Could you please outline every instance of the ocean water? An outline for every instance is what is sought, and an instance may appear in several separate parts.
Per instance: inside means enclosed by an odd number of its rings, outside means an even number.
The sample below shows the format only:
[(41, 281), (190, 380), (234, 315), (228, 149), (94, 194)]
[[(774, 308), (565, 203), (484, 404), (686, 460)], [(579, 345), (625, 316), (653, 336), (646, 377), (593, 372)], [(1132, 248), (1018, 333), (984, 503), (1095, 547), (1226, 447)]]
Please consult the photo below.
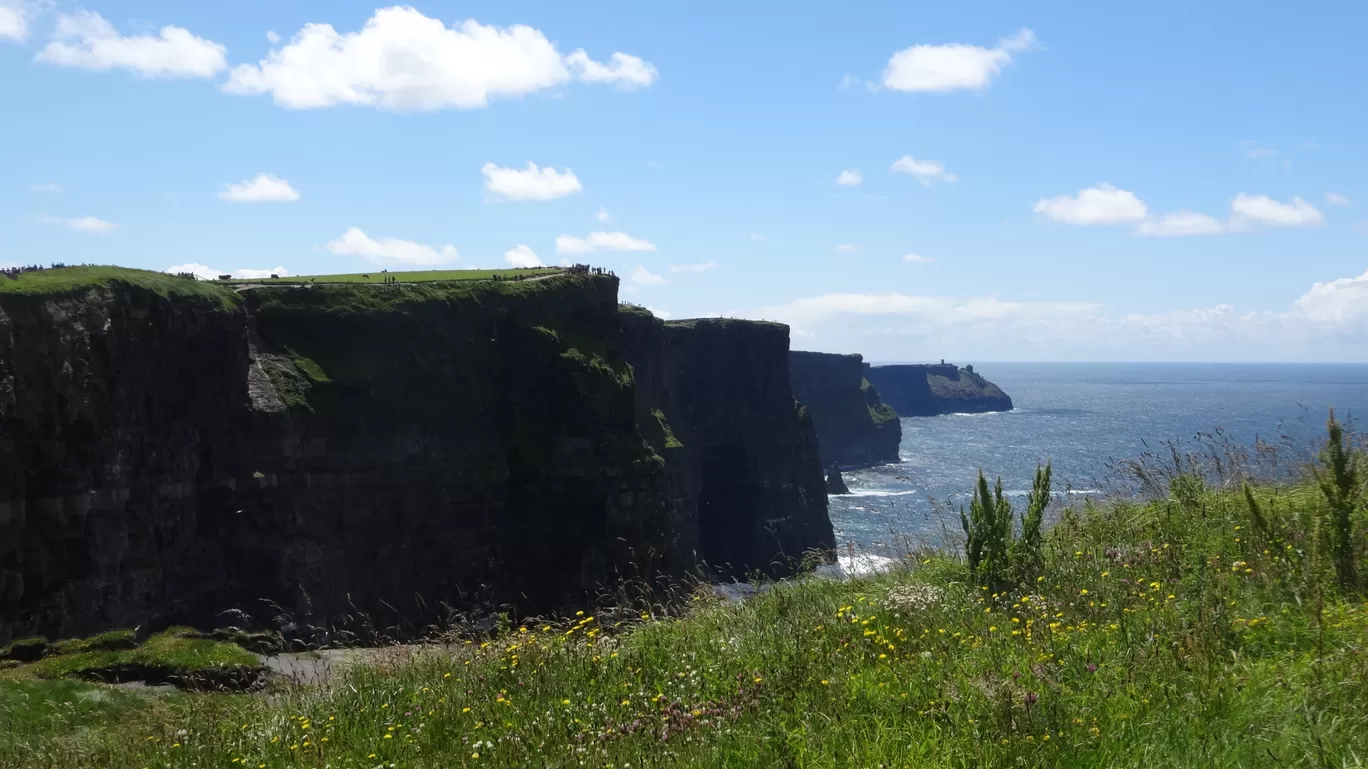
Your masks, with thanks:
[(966, 505), (980, 468), (991, 478), (1001, 476), (1005, 491), (1023, 501), (1038, 463), (1053, 461), (1055, 489), (1064, 500), (1114, 492), (1119, 485), (1113, 462), (1137, 458), (1148, 451), (1166, 452), (1166, 440), (1194, 449), (1200, 434), (1220, 433), (1242, 446), (1259, 439), (1284, 445), (1284, 457), (1307, 451), (1323, 433), (1327, 410), (1333, 406), (1340, 417), (1368, 417), (1368, 364), (1094, 364), (982, 363), (974, 368), (1009, 393), (1017, 409), (1011, 412), (902, 419), (901, 462), (845, 474), (852, 496), (830, 496), (830, 511), (839, 544), (855, 553), (900, 553), (909, 544), (939, 546), (959, 530), (958, 518), (947, 511)]

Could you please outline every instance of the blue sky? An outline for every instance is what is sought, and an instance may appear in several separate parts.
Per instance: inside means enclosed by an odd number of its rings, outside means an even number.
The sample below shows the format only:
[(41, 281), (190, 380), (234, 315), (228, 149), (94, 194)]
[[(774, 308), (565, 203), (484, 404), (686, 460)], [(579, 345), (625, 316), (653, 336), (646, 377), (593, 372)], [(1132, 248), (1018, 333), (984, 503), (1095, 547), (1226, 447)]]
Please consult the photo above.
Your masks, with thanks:
[(797, 348), (863, 353), (876, 360), (1368, 360), (1368, 54), (1360, 42), (1368, 11), (1363, 3), (974, 3), (615, 3), (427, 2), (404, 8), (365, 3), (0, 0), (0, 263), (93, 262), (161, 269), (190, 264), (215, 272), (282, 269), (299, 274), (433, 266), (490, 267), (513, 261), (592, 261), (623, 276), (623, 297), (674, 317), (723, 314), (789, 321)]

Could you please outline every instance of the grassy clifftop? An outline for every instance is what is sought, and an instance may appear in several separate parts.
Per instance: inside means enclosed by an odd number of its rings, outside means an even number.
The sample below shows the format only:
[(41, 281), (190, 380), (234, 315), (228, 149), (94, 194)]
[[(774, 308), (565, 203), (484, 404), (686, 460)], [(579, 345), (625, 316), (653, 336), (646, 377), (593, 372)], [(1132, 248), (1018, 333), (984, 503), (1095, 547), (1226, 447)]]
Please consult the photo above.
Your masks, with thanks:
[(25, 689), (24, 707), (0, 685), (0, 718), (16, 726), (0, 735), (0, 764), (7, 766), (456, 766), (1153, 767), (1347, 766), (1361, 763), (1368, 718), (1368, 609), (1361, 582), (1341, 583), (1332, 531), (1347, 498), (1355, 531), (1351, 552), (1363, 574), (1363, 457), (1323, 465), (1320, 482), (1215, 489), (1188, 475), (1173, 477), (1167, 498), (1069, 508), (1046, 536), (1037, 568), (1002, 585), (985, 586), (950, 554), (919, 553), (879, 576), (842, 581), (813, 577), (780, 584), (741, 603), (722, 601), (709, 588), (683, 594), (682, 603), (620, 602), (617, 609), (513, 626), (443, 649), (396, 651), (381, 664), (362, 665), (322, 688), (284, 688), (268, 698), (197, 694), (172, 703), (121, 702), (120, 710), (77, 725), (41, 702), (91, 701), (91, 691)]
[(238, 300), (235, 291), (223, 285), (184, 278), (160, 272), (108, 266), (79, 266), (23, 272), (15, 279), (0, 276), (0, 300), (7, 295), (25, 296), (61, 295), (98, 288), (122, 285), (146, 289), (164, 297), (210, 299), (227, 306), (235, 305)]

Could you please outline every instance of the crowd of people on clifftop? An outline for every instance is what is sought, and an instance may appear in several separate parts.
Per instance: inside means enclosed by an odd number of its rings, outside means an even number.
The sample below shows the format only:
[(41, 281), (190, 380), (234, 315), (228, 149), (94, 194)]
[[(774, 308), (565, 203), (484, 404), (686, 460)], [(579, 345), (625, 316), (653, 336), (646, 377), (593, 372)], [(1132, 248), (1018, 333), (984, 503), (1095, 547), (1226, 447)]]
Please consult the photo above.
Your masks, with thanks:
[(0, 268), (0, 276), (8, 278), (12, 280), (17, 280), (22, 273), (62, 268), (68, 266), (63, 263), (54, 263), (48, 266), (36, 265), (20, 266)]

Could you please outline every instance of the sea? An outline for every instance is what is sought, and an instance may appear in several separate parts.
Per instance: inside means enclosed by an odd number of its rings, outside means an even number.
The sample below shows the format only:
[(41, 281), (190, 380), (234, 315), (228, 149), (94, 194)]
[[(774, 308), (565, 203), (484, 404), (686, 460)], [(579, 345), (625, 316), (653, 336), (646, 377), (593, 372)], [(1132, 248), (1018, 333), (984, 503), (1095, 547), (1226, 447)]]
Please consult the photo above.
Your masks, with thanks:
[(845, 473), (851, 496), (830, 496), (830, 513), (842, 553), (867, 558), (897, 557), (919, 547), (944, 547), (959, 533), (958, 508), (968, 505), (979, 471), (1001, 480), (1006, 493), (1023, 505), (1037, 465), (1052, 462), (1058, 506), (1135, 490), (1135, 484), (1121, 469), (1129, 459), (1152, 463), (1172, 457), (1171, 449), (1230, 456), (1261, 441), (1274, 450), (1243, 452), (1265, 472), (1284, 470), (1313, 455), (1331, 407), (1357, 430), (1368, 413), (1368, 364), (975, 363), (975, 370), (1001, 387), (1014, 400), (1014, 411), (902, 419), (900, 462)]

